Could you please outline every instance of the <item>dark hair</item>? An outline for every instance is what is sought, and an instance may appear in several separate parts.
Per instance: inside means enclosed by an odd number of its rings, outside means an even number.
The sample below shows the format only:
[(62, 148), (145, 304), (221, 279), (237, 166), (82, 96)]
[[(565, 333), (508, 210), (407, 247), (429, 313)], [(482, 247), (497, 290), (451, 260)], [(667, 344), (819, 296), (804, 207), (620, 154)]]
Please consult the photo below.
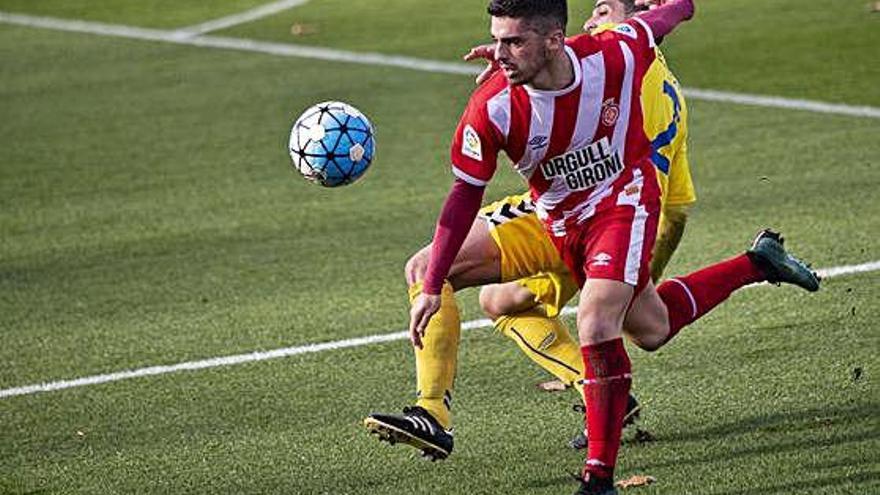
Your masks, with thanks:
[(561, 29), (564, 33), (567, 25), (568, 12), (566, 0), (490, 0), (486, 10), (491, 16), (500, 17), (523, 18), (537, 31), (542, 34), (546, 34), (553, 29)]

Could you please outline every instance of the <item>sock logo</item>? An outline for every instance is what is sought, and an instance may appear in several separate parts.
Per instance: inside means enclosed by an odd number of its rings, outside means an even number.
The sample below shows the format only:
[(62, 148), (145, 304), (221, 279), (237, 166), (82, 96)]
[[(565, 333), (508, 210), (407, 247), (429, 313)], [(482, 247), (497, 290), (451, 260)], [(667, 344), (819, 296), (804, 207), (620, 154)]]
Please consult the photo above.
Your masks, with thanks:
[(544, 337), (538, 346), (538, 350), (545, 351), (556, 341), (556, 336), (552, 331)]

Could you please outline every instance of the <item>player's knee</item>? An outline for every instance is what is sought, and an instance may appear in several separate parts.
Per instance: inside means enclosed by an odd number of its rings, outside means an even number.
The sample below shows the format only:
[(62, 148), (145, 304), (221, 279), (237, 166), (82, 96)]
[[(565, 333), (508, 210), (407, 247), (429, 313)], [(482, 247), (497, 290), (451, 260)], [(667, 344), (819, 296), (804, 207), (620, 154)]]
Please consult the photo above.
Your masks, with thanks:
[(599, 343), (619, 337), (622, 331), (618, 324), (613, 318), (605, 317), (599, 314), (588, 314), (578, 313), (578, 334), (581, 345), (586, 345)]
[(490, 319), (495, 320), (506, 314), (504, 306), (499, 295), (499, 289), (497, 285), (489, 285), (481, 288), (479, 295), (479, 303), (482, 310)]
[(649, 352), (653, 352), (661, 348), (666, 340), (666, 335), (661, 336), (653, 333), (648, 335), (640, 335), (636, 337), (631, 336), (630, 339), (636, 346), (645, 351)]
[(534, 294), (524, 287), (514, 282), (489, 285), (485, 286), (481, 289), (479, 299), (480, 305), (485, 314), (494, 320), (506, 315), (510, 315), (527, 311), (535, 307), (537, 303)]
[(410, 257), (405, 264), (404, 273), (406, 281), (408, 286), (411, 286), (424, 278), (427, 268), (429, 253), (428, 247), (427, 247), (420, 250)]
[(640, 343), (636, 344), (642, 349), (651, 352), (658, 350), (668, 341), (669, 335), (669, 325), (664, 321), (657, 320), (653, 321), (648, 332), (643, 332), (640, 338)]

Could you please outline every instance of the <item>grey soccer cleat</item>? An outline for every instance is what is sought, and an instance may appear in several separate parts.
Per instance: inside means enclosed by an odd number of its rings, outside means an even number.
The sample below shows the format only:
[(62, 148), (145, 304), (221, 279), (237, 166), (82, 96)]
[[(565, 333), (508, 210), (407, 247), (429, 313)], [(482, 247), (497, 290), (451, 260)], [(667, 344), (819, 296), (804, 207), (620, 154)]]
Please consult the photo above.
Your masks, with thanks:
[(767, 229), (760, 232), (754, 241), (752, 247), (746, 253), (765, 275), (768, 282), (777, 284), (784, 283), (790, 283), (811, 292), (818, 291), (820, 284), (820, 277), (804, 262), (786, 251), (784, 247), (784, 240), (779, 233)]

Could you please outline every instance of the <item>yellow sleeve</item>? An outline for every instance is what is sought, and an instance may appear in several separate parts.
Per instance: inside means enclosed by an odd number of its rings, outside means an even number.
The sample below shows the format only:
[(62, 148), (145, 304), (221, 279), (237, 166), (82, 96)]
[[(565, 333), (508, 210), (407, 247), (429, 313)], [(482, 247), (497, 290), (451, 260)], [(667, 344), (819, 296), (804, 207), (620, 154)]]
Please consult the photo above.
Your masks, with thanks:
[(658, 177), (662, 193), (661, 201), (664, 205), (675, 206), (689, 205), (697, 201), (688, 159), (687, 140), (688, 136), (686, 103), (677, 80), (667, 66), (661, 52), (657, 49), (656, 58), (643, 79), (642, 104), (645, 131), (652, 143), (653, 154), (652, 159), (657, 167)]

